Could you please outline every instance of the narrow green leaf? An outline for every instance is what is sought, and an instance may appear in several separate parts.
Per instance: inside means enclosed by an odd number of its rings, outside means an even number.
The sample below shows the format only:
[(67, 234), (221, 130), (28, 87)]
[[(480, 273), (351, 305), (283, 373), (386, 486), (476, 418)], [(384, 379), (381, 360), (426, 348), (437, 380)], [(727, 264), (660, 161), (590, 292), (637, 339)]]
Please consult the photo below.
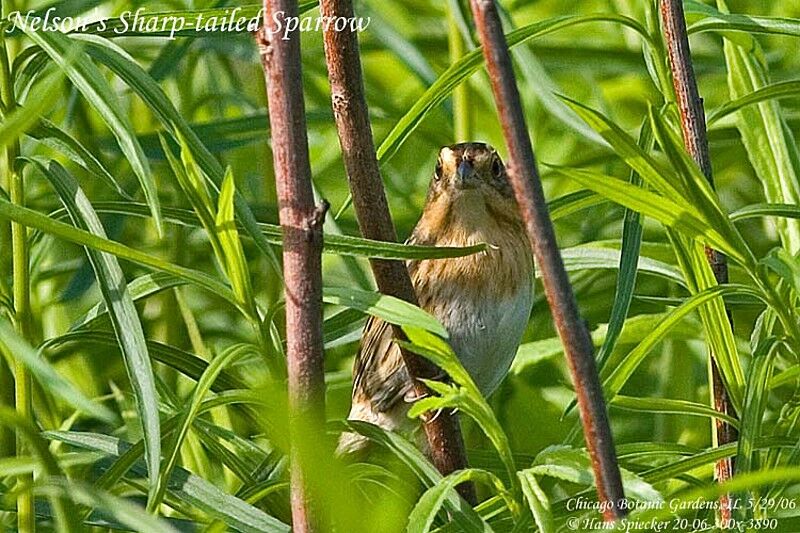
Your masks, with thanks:
[(783, 248), (775, 248), (760, 262), (765, 265), (788, 283), (788, 284), (794, 291), (796, 295), (800, 296), (800, 261), (795, 257)]
[(788, 81), (778, 82), (761, 87), (754, 91), (732, 100), (713, 110), (708, 116), (707, 120), (709, 127), (721, 119), (745, 107), (757, 104), (765, 103), (771, 100), (779, 100), (785, 98), (796, 98), (800, 91), (800, 80), (790, 80)]
[[(208, 481), (177, 466), (169, 485), (168, 490), (179, 500), (206, 513), (210, 516), (221, 520), (229, 526), (243, 532), (254, 533), (289, 533), (289, 526), (268, 515), (259, 509), (229, 494), (223, 492)], [(119, 457), (131, 448), (131, 444), (111, 436), (90, 433), (68, 432), (57, 431), (44, 433), (45, 438), (59, 441), (75, 447), (105, 454), (111, 457)], [(140, 476), (146, 472), (141, 462), (131, 465), (131, 471), (134, 476)]]
[[(107, 39), (92, 35), (82, 34), (75, 37), (86, 43), (89, 54), (113, 71), (118, 76), (145, 102), (165, 128), (177, 140), (178, 134), (182, 135), (191, 152), (197, 160), (199, 166), (212, 181), (212, 185), (218, 188), (224, 177), (223, 168), (192, 129), (182, 114), (177, 111), (159, 84), (126, 52)], [(237, 218), (262, 253), (270, 259), (275, 270), (280, 273), (279, 262), (266, 240), (258, 229), (256, 218), (242, 196), (237, 194), (235, 200)]]
[[(378, 160), (383, 164), (388, 160), (434, 108), (445, 101), (456, 87), (480, 68), (483, 61), (482, 50), (476, 49), (466, 54), (457, 62), (451, 65), (425, 92), (398, 122), (384, 139), (377, 151)], [(611, 22), (631, 28), (648, 40), (649, 36), (639, 23), (632, 19), (617, 15), (598, 14), (574, 17), (569, 16), (557, 17), (522, 27), (505, 35), (509, 49), (535, 38), (572, 26), (598, 22)]]
[[(737, 127), (751, 163), (761, 182), (767, 202), (773, 203), (800, 204), (800, 150), (778, 102), (770, 99), (755, 106), (740, 107), (736, 115)], [(735, 100), (753, 95), (758, 91), (769, 86), (769, 70), (763, 53), (757, 41), (751, 35), (737, 34), (736, 41), (723, 34), (723, 49), (728, 71), (728, 85), (731, 98)], [(776, 223), (782, 243), (792, 253), (800, 252), (800, 221), (778, 219)], [(718, 0), (718, 5), (723, 13), (728, 11), (724, 1)], [(720, 12), (721, 17), (731, 17)]]
[[(169, 288), (184, 284), (184, 280), (166, 273), (156, 272), (157, 273), (146, 274), (135, 279), (128, 283), (128, 291), (134, 302), (146, 297), (157, 293)], [(100, 301), (80, 318), (73, 323), (71, 330), (76, 330), (80, 328), (89, 327), (97, 320), (109, 312), (104, 301)]]
[[(608, 325), (606, 337), (596, 356), (598, 368), (600, 371), (613, 351), (617, 340), (621, 332), (632, 302), (638, 268), (643, 230), (643, 226), (640, 213), (627, 208), (624, 213), (622, 243), (614, 299)], [(644, 152), (649, 152), (653, 146), (653, 137), (652, 132), (645, 121), (642, 127), (638, 144)], [(642, 179), (635, 170), (631, 170), (629, 181), (631, 185), (641, 187)]]
[[(511, 368), (510, 372), (519, 373), (541, 361), (563, 354), (563, 344), (558, 336), (522, 344), (518, 350)], [(659, 322), (668, 316), (666, 312), (661, 314), (643, 314), (628, 318), (625, 322), (616, 344), (619, 346), (639, 343), (653, 331), (653, 324)], [(680, 323), (671, 330), (670, 337), (687, 340), (692, 340), (698, 338), (698, 324)], [(591, 333), (593, 344), (597, 347), (601, 346), (605, 341), (608, 329), (608, 324), (600, 324)], [(677, 306), (684, 302), (678, 301)]]
[(669, 180), (671, 172), (658, 162), (648, 153), (639, 146), (636, 140), (623, 131), (620, 127), (603, 114), (577, 101), (561, 96), (561, 97), (574, 111), (609, 143), (617, 155), (648, 184), (666, 199), (675, 202), (682, 202), (688, 195), (679, 180)]
[[(548, 476), (578, 484), (594, 486), (594, 476), (587, 452), (566, 446), (550, 446), (538, 454), (533, 467), (527, 471), (533, 474)], [(621, 469), (622, 479), (626, 495), (646, 502), (664, 502), (663, 497), (653, 486), (645, 481), (639, 476), (625, 469)]]
[(764, 415), (770, 390), (768, 386), (772, 373), (775, 353), (778, 345), (775, 338), (771, 337), (764, 340), (757, 348), (753, 354), (753, 360), (749, 370), (741, 419), (741, 424), (735, 466), (737, 476), (760, 468), (755, 454), (756, 446), (756, 440), (761, 437), (762, 420)]
[[(734, 409), (740, 413), (745, 382), (744, 373), (739, 358), (730, 320), (724, 305), (724, 300), (720, 297), (709, 301), (698, 309), (711, 354), (717, 365)], [(700, 244), (668, 230), (668, 235), (673, 245), (678, 262), (684, 273), (690, 293), (695, 294), (718, 285), (717, 281), (709, 263), (703, 247)]]
[(427, 331), (413, 326), (404, 326), (403, 331), (407, 334), (408, 342), (396, 341), (402, 346), (428, 359), (449, 376), (454, 384), (425, 380), (426, 385), (440, 395), (421, 399), (415, 402), (407, 416), (415, 418), (428, 411), (440, 409), (445, 407), (458, 409), (474, 420), (498, 452), (511, 482), (517, 484), (516, 469), (508, 438), (499, 423), (491, 408), (483, 397), (473, 379), (465, 369), (447, 342)]
[(534, 474), (527, 469), (517, 473), (523, 492), (538, 528), (541, 533), (551, 533), (556, 531), (547, 495), (539, 485)]
[[(86, 252), (93, 269), (107, 308), (133, 391), (146, 444), (146, 458), (151, 486), (150, 499), (155, 495), (155, 481), (158, 477), (161, 454), (161, 441), (157, 397), (153, 372), (141, 323), (132, 299), (127, 289), (127, 282), (116, 257), (87, 247)], [(56, 162), (52, 162), (49, 167), (41, 169), (56, 190), (75, 225), (101, 238), (106, 239), (105, 230), (84, 193), (72, 176)]]
[[(11, 408), (0, 404), (0, 427), (5, 427), (15, 431), (20, 438), (28, 442), (31, 451), (37, 458), (45, 476), (56, 479), (64, 478), (64, 474), (49, 449), (46, 442), (41, 437), (38, 428)], [(59, 495), (50, 495), (49, 499), (57, 530), (70, 533), (79, 531), (75, 518), (75, 510), (71, 500)], [(21, 490), (30, 490), (28, 487)]]
[[(464, 482), (481, 481), (493, 486), (499, 483), (502, 488), (502, 483), (494, 476), (488, 472), (475, 469), (467, 469), (455, 472), (445, 477), (423, 493), (410, 513), (406, 529), (406, 533), (428, 533), (437, 515), (443, 506), (449, 494), (454, 492), (456, 486)], [(476, 527), (473, 531), (489, 532), (491, 528), (484, 523), (481, 527)], [(466, 522), (469, 517), (463, 516)]]
[(0, 194), (0, 218), (10, 220), (71, 242), (114, 255), (119, 258), (179, 277), (225, 299), (233, 305), (238, 305), (236, 298), (228, 287), (206, 274), (173, 264), (151, 255), (63, 223), (53, 220), (48, 217), (30, 209), (13, 204)]
[(234, 216), (235, 185), (232, 171), (228, 167), (218, 201), (218, 206), (216, 214), (216, 234), (223, 256), (218, 259), (225, 265), (225, 270), (237, 297), (244, 307), (250, 308), (252, 315), (257, 316), (256, 305), (251, 285), (250, 274), (242, 245), (239, 236)]
[(712, 7), (693, 0), (688, 0), (686, 4), (686, 15), (704, 15), (700, 20), (689, 25), (688, 32), (691, 34), (703, 32), (714, 31), (724, 34), (728, 32), (759, 33), (777, 35), (800, 36), (800, 19), (784, 17), (773, 17), (755, 16), (740, 14), (730, 14), (722, 11), (718, 11)]
[[(375, 425), (360, 421), (348, 420), (343, 424), (350, 430), (358, 433), (366, 437), (371, 441), (381, 446), (394, 455), (414, 473), (426, 487), (433, 487), (442, 480), (442, 476), (421, 452), (412, 444), (396, 433), (387, 431)], [(461, 531), (473, 531), (483, 533), (491, 532), (492, 530), (474, 509), (468, 504), (454, 491), (447, 491), (444, 506), (452, 515), (455, 523)]]
[(721, 296), (728, 294), (754, 294), (753, 290), (745, 286), (733, 284), (729, 285), (718, 285), (704, 290), (694, 295), (680, 306), (672, 311), (660, 322), (654, 327), (652, 331), (639, 345), (626, 355), (624, 359), (605, 375), (604, 388), (606, 396), (609, 400), (614, 397), (652, 349), (667, 336), (671, 329), (677, 325), (683, 318), (703, 305)]
[(9, 366), (13, 368), (13, 361), (20, 361), (40, 383), (45, 390), (62, 400), (74, 408), (88, 415), (112, 424), (117, 422), (117, 417), (113, 412), (104, 406), (88, 398), (71, 383), (61, 376), (49, 363), (15, 332), (12, 326), (0, 317), (0, 350), (7, 359)]
[[(348, 255), (362, 257), (405, 260), (414, 259), (437, 259), (467, 256), (487, 250), (485, 243), (464, 247), (438, 246), (425, 246), (386, 242), (345, 235), (326, 233), (324, 237), (324, 252), (330, 254)], [(94, 202), (95, 212), (147, 218), (148, 212), (145, 205), (131, 202), (111, 202)], [(188, 210), (170, 207), (163, 207), (162, 212), (165, 222), (190, 227), (203, 227), (196, 214)], [(258, 223), (260, 231), (268, 244), (281, 246), (283, 237), (280, 226), (272, 224)], [(51, 217), (58, 219), (67, 215), (63, 210), (52, 212)], [(243, 224), (240, 229), (246, 229)]]
[(173, 472), (176, 466), (181, 449), (205, 396), (209, 391), (219, 375), (225, 367), (247, 352), (235, 346), (229, 349), (212, 360), (197, 383), (191, 395), (191, 401), (182, 414), (178, 429), (170, 443), (166, 457), (157, 480), (157, 485), (154, 498), (149, 504), (150, 511), (156, 510), (162, 501)]
[(374, 292), (369, 292), (351, 288), (323, 287), (323, 301), (328, 304), (337, 305), (359, 310), (382, 319), (390, 323), (403, 326), (415, 326), (434, 333), (445, 338), (449, 337), (447, 331), (436, 318), (432, 315), (416, 306), (397, 298)]
[(666, 414), (670, 414), (692, 416), (700, 416), (721, 419), (728, 423), (734, 427), (739, 427), (739, 422), (735, 418), (720, 412), (709, 406), (695, 402), (665, 398), (646, 398), (617, 395), (609, 402), (612, 406), (620, 409), (633, 411)]
[[(595, 269), (606, 269), (619, 270), (624, 252), (608, 248), (593, 246), (591, 242), (587, 244), (563, 249), (561, 252), (565, 267), (568, 272), (576, 272)], [(637, 259), (636, 264), (639, 272), (651, 274), (680, 285), (684, 284), (683, 276), (678, 268), (661, 261), (640, 255)], [(625, 258), (629, 260), (632, 254), (629, 250)], [(537, 271), (536, 277), (541, 278), (541, 272)]]
[(556, 221), (587, 208), (605, 203), (607, 200), (601, 196), (591, 191), (582, 190), (573, 192), (557, 198), (548, 203), (548, 210), (552, 220)]
[(747, 255), (743, 255), (734, 244), (729, 242), (705, 221), (700, 213), (690, 204), (684, 201), (676, 202), (613, 177), (579, 169), (552, 167), (554, 171), (570, 178), (621, 205), (655, 219), (665, 225), (724, 252), (731, 258), (744, 265), (749, 264)]
[(755, 259), (740, 233), (723, 211), (716, 193), (713, 189), (710, 182), (687, 152), (677, 133), (669, 127), (663, 117), (651, 107), (649, 113), (652, 128), (656, 139), (669, 160), (675, 173), (676, 178), (682, 181), (684, 189), (689, 193), (687, 198), (703, 216), (704, 220), (736, 248), (739, 256), (747, 258), (745, 266), (752, 267), (755, 263)]
[(49, 74), (35, 86), (22, 105), (7, 113), (0, 127), (0, 146), (5, 146), (18, 140), (25, 133), (32, 129), (40, 118), (53, 107), (60, 96), (60, 91), (56, 88), (63, 82), (63, 75), (60, 71)]
[(157, 188), (146, 157), (137, 139), (127, 114), (122, 108), (114, 92), (94, 62), (83, 60), (70, 62), (67, 57), (74, 53), (76, 45), (70, 37), (59, 32), (41, 31), (34, 31), (27, 24), (20, 27), (31, 40), (44, 50), (50, 57), (64, 72), (84, 97), (98, 112), (117, 139), (121, 150), (129, 162), (142, 187), (157, 228), (162, 233), (162, 223)]
[[(195, 381), (199, 380), (208, 365), (206, 361), (191, 353), (184, 351), (173, 346), (153, 341), (147, 341), (148, 352), (153, 360), (174, 369)], [(55, 356), (71, 353), (75, 347), (90, 346), (98, 347), (107, 350), (120, 349), (112, 332), (79, 330), (49, 339), (43, 343), (40, 349), (50, 352)], [(218, 393), (227, 390), (247, 388), (247, 384), (235, 375), (223, 371), (211, 389)]]
[[(703, 451), (666, 464), (654, 467), (642, 473), (641, 476), (647, 481), (652, 484), (672, 479), (678, 478), (682, 475), (712, 464), (722, 459), (736, 455), (736, 442), (724, 445), (713, 446)], [(775, 449), (793, 447), (797, 441), (793, 439), (771, 437), (764, 439), (759, 439), (756, 444), (757, 449)]]
[(751, 204), (743, 207), (731, 213), (730, 216), (731, 220), (736, 221), (759, 217), (782, 217), (796, 219), (800, 219), (800, 205), (788, 204), (763, 203)]
[(114, 520), (127, 529), (142, 533), (178, 533), (176, 529), (171, 526), (167, 521), (151, 516), (140, 507), (124, 499), (81, 483), (55, 480), (48, 480), (45, 484), (37, 488), (37, 492), (48, 494), (54, 494), (71, 500), (75, 502), (101, 511), (110, 518)]
[(36, 128), (29, 132), (30, 136), (53, 149), (61, 152), (103, 182), (113, 190), (117, 191), (122, 197), (132, 202), (132, 199), (94, 154), (68, 133), (46, 119), (41, 119)]

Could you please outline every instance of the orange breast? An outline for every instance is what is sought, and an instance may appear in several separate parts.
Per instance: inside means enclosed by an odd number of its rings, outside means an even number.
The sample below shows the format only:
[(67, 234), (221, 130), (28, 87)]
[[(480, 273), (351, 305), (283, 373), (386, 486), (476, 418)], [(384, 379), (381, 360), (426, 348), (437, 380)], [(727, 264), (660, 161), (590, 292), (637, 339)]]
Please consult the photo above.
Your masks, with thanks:
[(415, 241), (442, 246), (464, 246), (485, 243), (490, 247), (487, 251), (465, 257), (457, 258), (418, 261), (409, 265), (422, 307), (431, 298), (448, 300), (448, 294), (464, 291), (473, 296), (483, 296), (492, 300), (515, 294), (523, 284), (530, 285), (532, 277), (533, 263), (528, 240), (514, 205), (493, 205), (477, 192), (458, 196), (458, 198), (435, 202), (428, 205), (415, 231)]

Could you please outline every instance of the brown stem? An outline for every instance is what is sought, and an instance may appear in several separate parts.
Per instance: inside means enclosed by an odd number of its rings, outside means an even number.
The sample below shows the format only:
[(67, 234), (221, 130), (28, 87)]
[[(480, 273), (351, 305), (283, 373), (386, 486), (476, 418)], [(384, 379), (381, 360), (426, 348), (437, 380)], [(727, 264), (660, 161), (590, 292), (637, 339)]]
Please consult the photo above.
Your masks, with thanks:
[(322, 278), (321, 274), (322, 226), (328, 206), (326, 202), (315, 208), (312, 188), (303, 93), (299, 32), (294, 32), (285, 41), (278, 33), (272, 34), (274, 15), (283, 13), (283, 21), (298, 14), (297, 0), (265, 0), (265, 28), (257, 36), (266, 82), (280, 222), (283, 232), (283, 264), (285, 280), (286, 322), (291, 479), (291, 500), (293, 531), (303, 533), (323, 530), (319, 509), (319, 500), (314, 498), (312, 471), (308, 466), (313, 459), (314, 446), (325, 439), (325, 396), (322, 321)]
[(599, 499), (605, 505), (604, 518), (611, 522), (625, 515), (623, 503), (624, 494), (603, 394), (593, 354), (593, 346), (585, 323), (580, 316), (572, 289), (557, 245), (555, 233), (548, 211), (523, 113), (519, 92), (501, 23), (493, 0), (471, 0), (471, 4), (509, 154), (508, 171), (515, 194), (542, 277), (545, 292), (557, 330), (562, 341), (576, 390), (587, 447), (592, 461)]
[[(325, 51), (332, 94), (332, 105), (358, 223), (364, 237), (389, 242), (396, 242), (397, 237), (390, 213), (377, 160), (364, 90), (357, 35), (348, 29), (337, 31), (331, 25), (324, 34)], [(457, 417), (449, 412), (440, 412), (437, 417), (427, 413), (423, 418), (424, 426), (433, 463), (443, 475), (467, 467), (467, 462), (463, 441)], [(401, 261), (372, 260), (371, 265), (380, 292), (417, 304), (417, 300), (407, 268)], [(415, 394), (420, 397), (430, 393), (419, 379), (439, 379), (442, 374), (437, 367), (421, 357), (404, 350), (402, 356), (409, 373), (414, 380)], [(320, 0), (321, 15), (325, 17), (354, 17), (352, 0)], [(464, 484), (458, 488), (462, 495), (473, 504), (476, 500), (472, 484)], [(395, 338), (403, 339), (404, 335), (399, 328), (394, 328)]]
[[(674, 88), (680, 113), (682, 131), (685, 147), (698, 165), (712, 187), (714, 186), (702, 97), (700, 97), (691, 59), (689, 43), (682, 2), (681, 0), (661, 0), (661, 13), (664, 35), (667, 46)], [(711, 357), (711, 372), (714, 406), (717, 411), (734, 417), (736, 416), (712, 352)], [(706, 256), (718, 283), (728, 283), (728, 272), (726, 256), (718, 251), (706, 246)], [(722, 420), (716, 418), (715, 425), (718, 446), (734, 442), (738, 439), (737, 429)], [(732, 477), (734, 469), (734, 458), (725, 458), (715, 464), (715, 478), (720, 482), (725, 482)], [(720, 520), (726, 524), (731, 518), (730, 495), (723, 495), (720, 499)], [(726, 306), (728, 318), (732, 325), (731, 315)]]

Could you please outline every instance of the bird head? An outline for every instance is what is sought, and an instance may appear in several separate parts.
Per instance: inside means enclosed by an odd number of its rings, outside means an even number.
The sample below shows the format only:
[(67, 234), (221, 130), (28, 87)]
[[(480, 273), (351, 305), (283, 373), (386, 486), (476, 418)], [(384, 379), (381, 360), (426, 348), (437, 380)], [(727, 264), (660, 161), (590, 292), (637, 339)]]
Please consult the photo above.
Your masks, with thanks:
[(502, 160), (494, 148), (485, 143), (471, 142), (451, 145), (441, 148), (430, 187), (430, 196), (438, 196), (444, 193), (449, 195), (458, 196), (463, 194), (476, 195), (483, 195), (497, 200), (514, 198), (508, 179), (505, 166)]

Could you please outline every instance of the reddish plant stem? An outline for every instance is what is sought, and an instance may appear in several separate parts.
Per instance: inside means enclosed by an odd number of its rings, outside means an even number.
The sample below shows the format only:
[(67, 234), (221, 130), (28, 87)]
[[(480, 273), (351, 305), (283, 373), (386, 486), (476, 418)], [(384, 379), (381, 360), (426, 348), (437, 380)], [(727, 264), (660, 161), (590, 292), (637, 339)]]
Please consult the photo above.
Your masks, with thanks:
[[(661, 13), (664, 35), (667, 46), (674, 88), (680, 113), (681, 125), (685, 147), (698, 165), (712, 187), (714, 186), (705, 119), (703, 101), (700, 97), (692, 63), (682, 0), (661, 0)], [(736, 416), (712, 352), (711, 355), (711, 372), (714, 406), (717, 411), (734, 417)], [(724, 254), (707, 246), (705, 252), (717, 282), (721, 284), (728, 282), (727, 260)], [(738, 433), (735, 427), (720, 419), (714, 419), (718, 446), (734, 442), (738, 439)], [(733, 476), (734, 468), (734, 458), (726, 458), (715, 463), (715, 477), (718, 482), (725, 482)], [(731, 518), (730, 495), (723, 495), (720, 499), (720, 520), (726, 524)], [(726, 307), (727, 319), (732, 322), (730, 312)]]
[[(332, 95), (332, 105), (358, 223), (364, 237), (381, 241), (396, 242), (397, 238), (385, 193), (377, 159), (364, 89), (357, 34), (348, 28), (343, 31), (335, 31), (332, 26), (324, 34), (324, 44)], [(445, 410), (434, 416), (431, 412), (423, 416), (423, 426), (427, 437), (431, 461), (443, 475), (468, 467), (457, 415)], [(371, 260), (371, 266), (380, 292), (417, 304), (413, 285), (405, 264), (399, 261)], [(420, 379), (440, 379), (443, 373), (427, 360), (403, 349), (402, 356), (407, 369), (414, 381), (415, 395), (421, 397), (430, 393)], [(321, 15), (325, 17), (354, 17), (352, 0), (320, 0)], [(476, 503), (476, 498), (472, 484), (462, 484), (458, 491), (471, 503)], [(404, 339), (402, 329), (394, 327), (395, 338)]]
[(608, 522), (625, 516), (624, 494), (603, 394), (593, 353), (594, 349), (585, 323), (582, 319), (557, 245), (554, 229), (550, 218), (525, 121), (520, 97), (502, 26), (493, 0), (471, 0), (472, 9), (481, 43), (504, 135), (509, 151), (508, 171), (515, 194), (542, 277), (547, 300), (568, 361), (576, 391), (587, 446), (593, 467), (599, 499), (605, 506), (604, 517)]
[(311, 469), (307, 467), (313, 459), (314, 447), (325, 440), (325, 393), (322, 325), (322, 278), (321, 274), (322, 226), (328, 206), (326, 202), (316, 208), (313, 197), (304, 106), (299, 32), (292, 32), (286, 41), (277, 33), (271, 33), (275, 13), (285, 25), (286, 18), (298, 16), (297, 0), (265, 0), (265, 27), (257, 36), (266, 82), (280, 223), (283, 231), (283, 263), (285, 283), (286, 321), (291, 479), (291, 502), (293, 531), (303, 533), (323, 530)]

